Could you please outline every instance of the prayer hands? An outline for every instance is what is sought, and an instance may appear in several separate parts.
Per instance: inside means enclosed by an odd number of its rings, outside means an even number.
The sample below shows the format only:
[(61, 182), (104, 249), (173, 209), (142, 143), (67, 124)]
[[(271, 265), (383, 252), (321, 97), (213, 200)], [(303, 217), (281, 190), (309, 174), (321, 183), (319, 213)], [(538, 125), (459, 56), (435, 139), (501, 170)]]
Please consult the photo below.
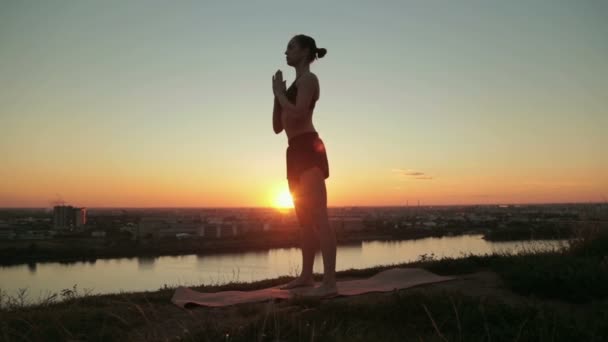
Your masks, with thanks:
[(273, 75), (272, 80), (272, 85), (273, 93), (276, 97), (278, 95), (286, 92), (286, 82), (287, 81), (283, 80), (282, 72), (280, 69)]

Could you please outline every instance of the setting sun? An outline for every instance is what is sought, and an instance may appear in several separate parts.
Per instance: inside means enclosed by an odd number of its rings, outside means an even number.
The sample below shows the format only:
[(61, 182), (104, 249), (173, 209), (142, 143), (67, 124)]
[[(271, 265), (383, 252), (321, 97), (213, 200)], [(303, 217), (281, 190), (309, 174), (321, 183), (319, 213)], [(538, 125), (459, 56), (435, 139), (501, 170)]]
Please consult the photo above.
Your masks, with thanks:
[(276, 197), (274, 201), (274, 206), (278, 208), (293, 208), (294, 206), (290, 191), (289, 190), (284, 188), (280, 190)]

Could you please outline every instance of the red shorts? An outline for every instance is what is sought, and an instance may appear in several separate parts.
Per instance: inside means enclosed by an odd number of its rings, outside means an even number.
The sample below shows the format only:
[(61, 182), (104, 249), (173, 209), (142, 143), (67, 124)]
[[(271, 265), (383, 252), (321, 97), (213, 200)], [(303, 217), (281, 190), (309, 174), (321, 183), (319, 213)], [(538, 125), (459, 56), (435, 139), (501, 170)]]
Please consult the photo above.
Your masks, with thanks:
[(325, 146), (323, 142), (320, 138), (317, 132), (307, 132), (288, 139), (289, 146), (286, 151), (287, 175), (290, 191), (294, 191), (299, 182), (300, 174), (305, 170), (317, 166), (323, 173), (325, 179), (329, 178), (329, 169), (327, 156)]

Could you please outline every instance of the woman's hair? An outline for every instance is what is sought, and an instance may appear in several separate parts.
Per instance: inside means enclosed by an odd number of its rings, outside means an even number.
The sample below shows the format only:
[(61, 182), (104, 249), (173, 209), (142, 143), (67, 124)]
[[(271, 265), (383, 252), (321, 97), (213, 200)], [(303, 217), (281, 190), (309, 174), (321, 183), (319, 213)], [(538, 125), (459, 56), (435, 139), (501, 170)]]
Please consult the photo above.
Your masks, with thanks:
[(309, 48), (310, 53), (308, 56), (308, 61), (311, 62), (318, 58), (321, 58), (326, 55), (328, 49), (322, 48), (317, 48), (315, 40), (311, 37), (303, 34), (299, 34), (293, 37), (301, 48)]

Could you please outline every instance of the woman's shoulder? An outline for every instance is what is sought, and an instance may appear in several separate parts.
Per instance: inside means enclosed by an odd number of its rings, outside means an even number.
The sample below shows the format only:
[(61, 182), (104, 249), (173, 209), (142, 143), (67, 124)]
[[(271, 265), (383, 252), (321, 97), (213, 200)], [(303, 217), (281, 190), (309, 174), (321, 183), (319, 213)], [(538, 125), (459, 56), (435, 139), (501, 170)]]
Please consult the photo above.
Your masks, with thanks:
[(308, 82), (318, 83), (319, 82), (317, 77), (315, 73), (309, 72), (309, 73), (302, 75), (298, 81), (297, 79), (297, 83), (299, 84), (303, 81)]

